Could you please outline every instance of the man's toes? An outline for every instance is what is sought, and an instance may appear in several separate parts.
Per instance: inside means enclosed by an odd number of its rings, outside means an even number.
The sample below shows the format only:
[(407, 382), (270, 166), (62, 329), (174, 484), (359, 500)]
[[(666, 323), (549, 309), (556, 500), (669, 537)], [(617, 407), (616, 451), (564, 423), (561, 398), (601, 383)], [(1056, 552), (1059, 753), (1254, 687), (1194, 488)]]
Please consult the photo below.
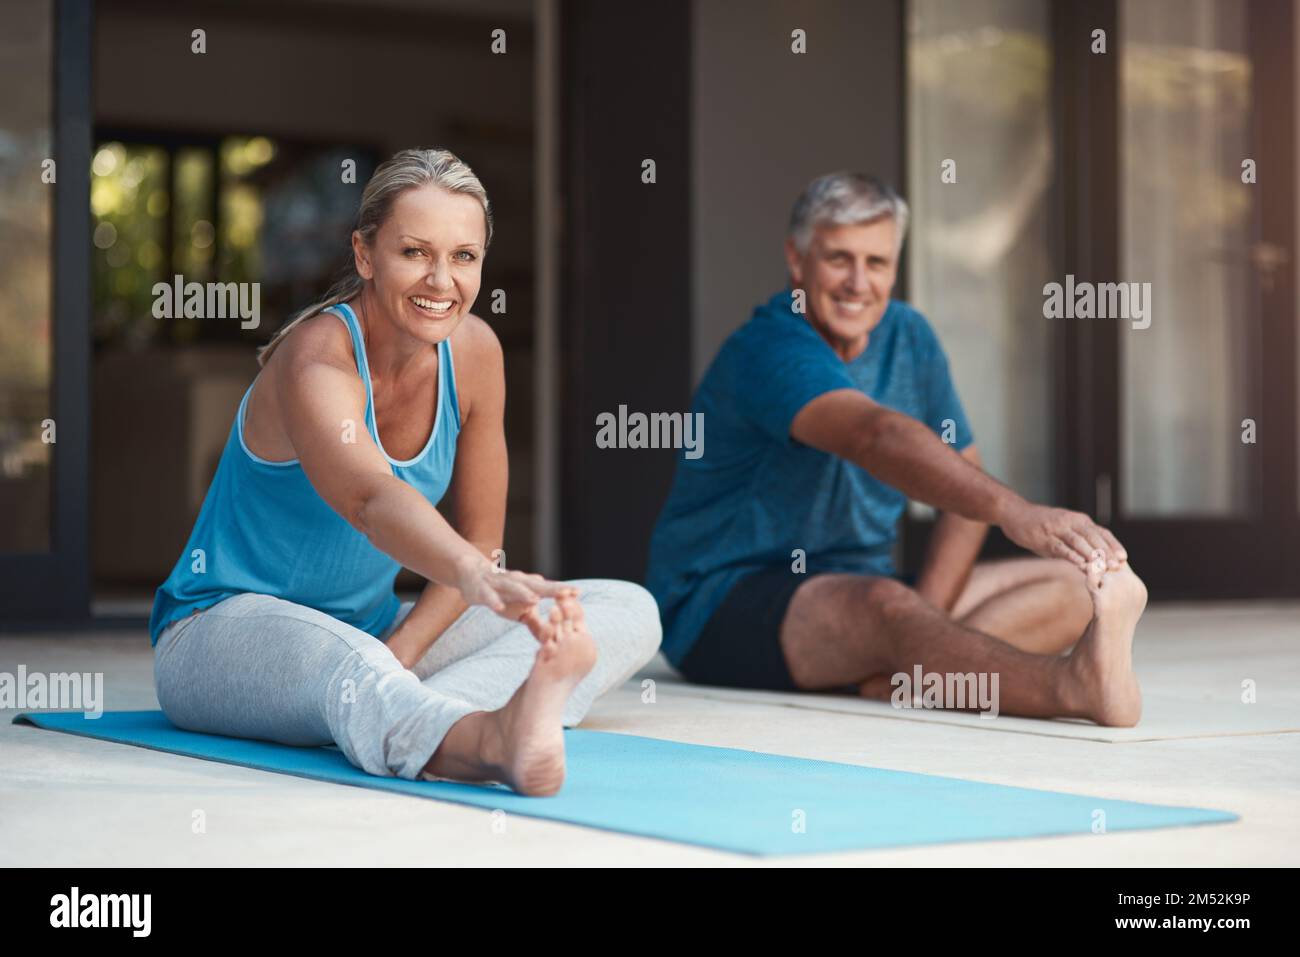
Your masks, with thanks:
[(1103, 586), (1103, 577), (1106, 571), (1106, 564), (1104, 559), (1096, 558), (1089, 563), (1085, 570), (1089, 590), (1094, 593), (1100, 590)]
[(870, 677), (859, 683), (858, 688), (859, 696), (869, 699), (890, 701), (892, 697), (893, 684), (890, 675), (878, 674)]

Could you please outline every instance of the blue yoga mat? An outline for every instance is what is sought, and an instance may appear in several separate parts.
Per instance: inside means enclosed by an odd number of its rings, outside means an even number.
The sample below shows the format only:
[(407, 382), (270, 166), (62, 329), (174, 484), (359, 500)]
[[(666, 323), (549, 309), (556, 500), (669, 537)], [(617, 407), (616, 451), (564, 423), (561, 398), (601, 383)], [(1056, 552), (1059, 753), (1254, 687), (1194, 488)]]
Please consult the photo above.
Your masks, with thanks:
[(561, 793), (551, 798), (522, 797), (503, 787), (378, 777), (354, 767), (336, 747), (298, 747), (189, 732), (174, 727), (160, 711), (105, 712), (97, 720), (76, 712), (23, 713), (14, 722), (267, 771), (409, 795), (753, 855), (802, 854), (971, 841), (1092, 833), (1100, 811), (1107, 832), (1235, 821), (1236, 815), (1216, 810), (1155, 805), (1022, 788), (581, 729), (566, 731), (568, 773)]

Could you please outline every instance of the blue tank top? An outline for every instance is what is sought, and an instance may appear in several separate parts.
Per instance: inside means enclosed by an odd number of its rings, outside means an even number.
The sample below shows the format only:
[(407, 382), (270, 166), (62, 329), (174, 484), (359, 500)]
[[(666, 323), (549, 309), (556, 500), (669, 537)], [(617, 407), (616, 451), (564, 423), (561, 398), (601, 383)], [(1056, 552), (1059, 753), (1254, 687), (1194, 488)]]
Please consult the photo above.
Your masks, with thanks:
[[(243, 424), (249, 395), (257, 383), (256, 378), (243, 396), (216, 471), (187, 544), (170, 575), (156, 593), (150, 621), (151, 646), (168, 624), (241, 592), (267, 594), (317, 609), (377, 637), (392, 623), (400, 604), (392, 588), (400, 565), (375, 547), (318, 495), (297, 460), (273, 463), (256, 457), (244, 443)], [(350, 306), (343, 302), (327, 310), (343, 320), (350, 333), (358, 371), (366, 387), (365, 424), (396, 476), (411, 485), (436, 506), (449, 485), (461, 423), (449, 339), (438, 344), (437, 412), (427, 445), (410, 461), (395, 460), (383, 451), (375, 419), (372, 383), (359, 322)]]

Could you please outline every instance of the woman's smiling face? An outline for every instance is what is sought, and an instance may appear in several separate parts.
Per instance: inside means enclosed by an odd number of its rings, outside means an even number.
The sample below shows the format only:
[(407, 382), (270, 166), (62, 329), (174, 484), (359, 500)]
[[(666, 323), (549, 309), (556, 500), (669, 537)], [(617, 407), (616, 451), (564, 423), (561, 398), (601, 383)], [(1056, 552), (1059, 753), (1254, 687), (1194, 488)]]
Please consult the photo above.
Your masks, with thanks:
[(375, 302), (400, 329), (420, 340), (434, 345), (449, 337), (470, 310), (479, 292), (487, 224), (482, 204), (475, 197), (429, 184), (401, 192), (368, 247), (355, 231), (353, 245), (358, 275), (372, 282)]

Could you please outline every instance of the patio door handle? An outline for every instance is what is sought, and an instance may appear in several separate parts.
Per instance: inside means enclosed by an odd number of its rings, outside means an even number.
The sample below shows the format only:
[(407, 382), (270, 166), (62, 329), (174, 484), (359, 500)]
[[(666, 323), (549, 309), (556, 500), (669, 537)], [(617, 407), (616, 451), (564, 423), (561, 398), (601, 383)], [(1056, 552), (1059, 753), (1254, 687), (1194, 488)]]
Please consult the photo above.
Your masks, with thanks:
[(1290, 257), (1289, 250), (1282, 246), (1262, 241), (1251, 245), (1250, 250), (1250, 259), (1257, 273), (1263, 291), (1269, 293), (1273, 292), (1275, 272), (1289, 261)]
[(1109, 525), (1112, 518), (1112, 476), (1106, 472), (1096, 475), (1095, 482), (1095, 497), (1096, 521), (1102, 525)]

